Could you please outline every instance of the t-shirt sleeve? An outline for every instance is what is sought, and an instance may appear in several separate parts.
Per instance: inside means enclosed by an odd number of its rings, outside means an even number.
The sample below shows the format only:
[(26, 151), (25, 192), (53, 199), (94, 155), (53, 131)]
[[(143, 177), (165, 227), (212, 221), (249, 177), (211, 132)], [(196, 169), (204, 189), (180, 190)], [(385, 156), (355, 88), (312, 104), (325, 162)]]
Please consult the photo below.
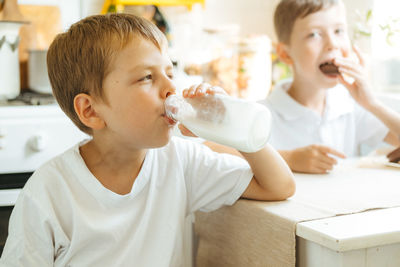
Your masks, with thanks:
[(217, 153), (202, 144), (188, 143), (186, 147), (186, 154), (185, 178), (188, 189), (189, 201), (189, 206), (190, 212), (194, 212), (198, 210), (205, 211), (210, 211), (215, 210), (224, 205), (231, 205), (236, 202), (247, 188), (253, 176), (251, 169), (247, 162), (243, 159), (232, 155), (221, 153)]
[(44, 267), (49, 266), (53, 266), (54, 252), (54, 248), (53, 244), (50, 224), (47, 217), (32, 198), (22, 192), (19, 197), (13, 209), (9, 223), (9, 232), (3, 252), (0, 261), (0, 266), (6, 266), (10, 267), (17, 266), (39, 266)]
[(355, 108), (357, 113), (356, 118), (356, 137), (360, 145), (361, 144), (367, 144), (370, 148), (374, 148), (380, 144), (384, 139), (390, 130), (377, 118), (375, 116), (358, 105), (357, 104)]

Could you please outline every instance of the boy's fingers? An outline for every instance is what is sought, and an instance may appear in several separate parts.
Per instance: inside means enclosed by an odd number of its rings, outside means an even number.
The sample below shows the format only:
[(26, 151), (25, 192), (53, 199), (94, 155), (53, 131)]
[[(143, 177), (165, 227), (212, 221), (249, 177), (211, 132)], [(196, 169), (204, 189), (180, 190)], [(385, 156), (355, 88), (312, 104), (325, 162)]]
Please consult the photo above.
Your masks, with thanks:
[(324, 174), (328, 173), (328, 170), (324, 168), (320, 167), (317, 167), (309, 171), (310, 173), (319, 174)]
[(188, 90), (191, 91), (197, 90), (195, 89), (201, 84), (195, 84), (191, 86), (190, 86)]
[(321, 169), (325, 171), (325, 172), (333, 169), (333, 165), (331, 164), (326, 163), (324, 162), (320, 162), (317, 167), (319, 169)]
[(321, 162), (325, 163), (326, 164), (330, 164), (328, 165), (332, 166), (337, 164), (337, 160), (335, 158), (328, 156), (328, 154), (323, 153), (320, 157)]
[(320, 145), (318, 146), (320, 150), (324, 153), (329, 154), (331, 154), (344, 159), (345, 158), (347, 157), (342, 153), (331, 148), (327, 146)]
[(400, 147), (399, 147), (388, 154), (387, 157), (389, 160), (389, 161), (393, 162), (394, 161), (399, 161), (400, 159)]
[(213, 95), (217, 93), (220, 94), (228, 95), (227, 94), (221, 87), (217, 86), (212, 86), (208, 88), (207, 91), (208, 94), (212, 94)]
[(339, 82), (345, 86), (345, 87), (349, 89), (354, 84), (352, 83), (351, 83), (344, 79), (344, 78), (341, 74), (339, 77)]
[(358, 58), (361, 65), (364, 65), (365, 64), (365, 60), (363, 55), (360, 50), (356, 45), (353, 45), (353, 49), (355, 52)]
[(346, 72), (346, 74), (354, 73), (355, 74), (359, 74), (363, 72), (363, 70), (361, 66), (357, 64), (354, 64), (354, 62), (342, 60), (335, 60), (334, 64), (337, 64), (338, 68), (340, 73), (345, 72)]
[[(343, 75), (344, 74), (350, 77), (356, 81), (361, 81), (363, 78), (361, 74), (356, 71), (355, 71), (340, 67), (339, 70), (339, 71), (342, 77)], [(344, 81), (345, 80), (343, 76)]]
[(209, 84), (205, 83), (200, 85), (196, 88), (195, 95), (200, 96), (206, 95), (205, 94), (206, 92), (210, 86)]
[(182, 135), (192, 137), (196, 137), (198, 136), (193, 133), (183, 125), (181, 124), (179, 124), (178, 127), (182, 134)]
[[(208, 85), (206, 84), (195, 84), (184, 90), (183, 91), (182, 95), (185, 97), (190, 97), (188, 98), (194, 97), (200, 95), (202, 91), (206, 91), (205, 90), (204, 88)], [(203, 94), (204, 96), (204, 93)]]

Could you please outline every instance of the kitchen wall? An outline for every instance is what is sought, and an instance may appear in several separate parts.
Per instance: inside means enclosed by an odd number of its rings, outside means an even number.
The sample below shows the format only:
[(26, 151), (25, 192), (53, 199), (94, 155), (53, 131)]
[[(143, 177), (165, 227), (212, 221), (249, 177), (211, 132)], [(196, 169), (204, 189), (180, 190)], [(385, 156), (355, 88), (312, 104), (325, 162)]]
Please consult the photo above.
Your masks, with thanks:
[[(195, 6), (192, 11), (194, 19), (198, 19), (200, 11), (202, 17), (201, 21), (206, 27), (224, 24), (239, 24), (241, 28), (240, 32), (242, 35), (253, 34), (266, 34), (273, 39), (275, 38), (273, 27), (273, 12), (276, 5), (280, 0), (206, 0), (206, 4), (204, 9), (199, 6)], [(344, 0), (349, 12), (348, 13), (348, 19), (352, 25), (357, 18), (357, 14), (353, 11), (358, 10), (362, 13), (372, 6), (373, 0)], [(82, 0), (82, 15), (85, 16), (100, 12), (102, 5), (104, 1), (100, 0)], [(168, 8), (164, 8), (168, 14)]]
[[(275, 38), (273, 27), (273, 12), (279, 0), (207, 0), (204, 8), (199, 5), (195, 5), (189, 13), (185, 7), (162, 7), (161, 10), (165, 14), (171, 25), (172, 33), (179, 56), (185, 58), (190, 56), (189, 52), (186, 53), (186, 47), (193, 47), (187, 42), (195, 40), (202, 26), (209, 27), (214, 27), (217, 25), (230, 25), (235, 24), (240, 25), (240, 35), (259, 34), (267, 34), (274, 42)], [(56, 5), (60, 7), (62, 15), (62, 20), (63, 28), (67, 29), (70, 24), (86, 16), (100, 13), (104, 0), (19, 0), (19, 4), (29, 4)], [(370, 0), (343, 0), (347, 8), (350, 33), (352, 37), (356, 25), (362, 24), (363, 20), (367, 11), (375, 4), (381, 6), (391, 6), (385, 2), (392, 1), (396, 2), (398, 0), (382, 0), (378, 1)], [(400, 65), (400, 60), (393, 58), (392, 52), (384, 54), (384, 51), (391, 51), (390, 48), (384, 49), (374, 44), (375, 55), (372, 52), (371, 38), (359, 36), (355, 41), (361, 48), (364, 52), (373, 54), (373, 58), (391, 57), (383, 61), (375, 60), (378, 70), (384, 69), (389, 63), (394, 66)], [(400, 80), (392, 78), (399, 76), (397, 72), (393, 74), (398, 68), (391, 67), (385, 71), (373, 72), (377, 75), (376, 81), (387, 80), (386, 88), (393, 87), (389, 83), (395, 83), (394, 87), (397, 88)], [(384, 38), (379, 37), (380, 40)]]
[[(206, 4), (204, 9), (200, 6), (195, 6), (191, 12), (194, 20), (199, 21), (206, 27), (224, 24), (240, 24), (240, 34), (244, 35), (251, 34), (266, 34), (275, 40), (273, 25), (273, 12), (275, 7), (279, 0), (206, 0)], [(60, 7), (62, 15), (63, 28), (67, 29), (70, 24), (86, 16), (100, 13), (104, 0), (19, 0), (18, 4), (55, 5)], [(348, 15), (349, 21), (352, 25), (357, 18), (355, 10), (359, 10), (362, 14), (367, 9), (372, 6), (373, 0), (344, 0), (348, 10)], [(176, 15), (176, 12), (170, 12), (171, 8), (163, 8), (168, 13)], [(185, 8), (183, 12), (187, 13)]]
[(78, 20), (82, 17), (82, 11), (81, 4), (83, 0), (18, 0), (18, 4), (25, 5), (45, 5), (58, 6), (60, 9), (63, 29), (66, 30), (70, 25)]

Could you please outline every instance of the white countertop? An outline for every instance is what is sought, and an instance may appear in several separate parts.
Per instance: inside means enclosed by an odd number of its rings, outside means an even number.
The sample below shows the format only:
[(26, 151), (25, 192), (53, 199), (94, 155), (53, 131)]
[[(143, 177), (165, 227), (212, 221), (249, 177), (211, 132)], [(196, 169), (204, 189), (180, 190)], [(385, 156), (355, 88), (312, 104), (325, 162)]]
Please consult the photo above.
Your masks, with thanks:
[(400, 207), (395, 208), (390, 208), (367, 211), (365, 212), (322, 219), (298, 223), (296, 229), (296, 235), (310, 241), (312, 241), (336, 251), (345, 251), (391, 244), (400, 242)]

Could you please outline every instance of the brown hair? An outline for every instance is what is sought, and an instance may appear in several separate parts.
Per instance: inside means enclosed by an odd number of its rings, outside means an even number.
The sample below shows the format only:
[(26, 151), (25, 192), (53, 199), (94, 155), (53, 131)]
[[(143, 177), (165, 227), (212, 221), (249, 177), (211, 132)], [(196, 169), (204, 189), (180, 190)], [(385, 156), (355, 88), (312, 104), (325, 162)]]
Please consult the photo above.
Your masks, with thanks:
[(72, 25), (67, 32), (59, 34), (52, 43), (48, 51), (47, 58), (48, 74), (54, 95), (61, 108), (80, 130), (91, 135), (92, 130), (81, 122), (74, 109), (74, 97), (82, 92), (104, 100), (106, 102), (103, 92), (103, 81), (109, 72), (110, 64), (116, 53), (120, 51), (135, 37), (140, 37), (150, 41), (156, 45), (158, 49), (162, 50), (167, 44), (165, 37), (154, 24), (143, 18), (128, 14), (108, 14), (104, 15), (97, 15), (88, 17)]
[(288, 44), (290, 43), (290, 38), (293, 28), (295, 21), (299, 18), (304, 18), (309, 15), (329, 6), (340, 3), (340, 0), (281, 0), (276, 9), (274, 15), (274, 23), (275, 31), (277, 35), (279, 41)]

